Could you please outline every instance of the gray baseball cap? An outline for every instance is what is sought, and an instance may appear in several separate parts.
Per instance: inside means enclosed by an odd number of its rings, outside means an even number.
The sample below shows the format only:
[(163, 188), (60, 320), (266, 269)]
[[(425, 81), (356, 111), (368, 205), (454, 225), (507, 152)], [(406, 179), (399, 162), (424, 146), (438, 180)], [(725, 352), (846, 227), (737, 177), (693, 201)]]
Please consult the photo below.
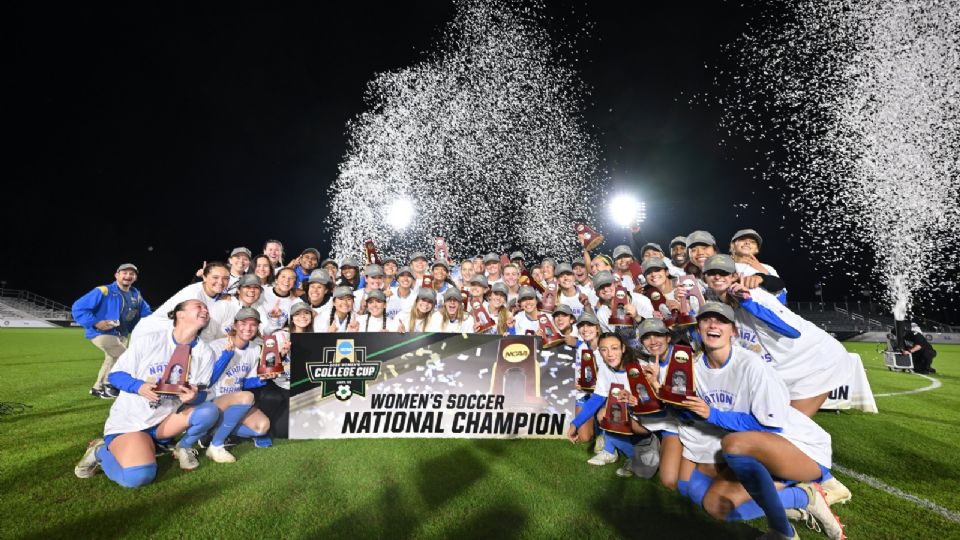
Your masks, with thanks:
[(455, 287), (450, 287), (443, 293), (443, 298), (444, 302), (451, 300), (463, 301), (463, 297), (459, 289)]
[(642, 247), (640, 251), (642, 257), (643, 253), (650, 249), (653, 249), (663, 254), (663, 248), (657, 243), (649, 242)]
[(578, 326), (583, 323), (588, 323), (596, 326), (600, 326), (600, 322), (596, 315), (590, 311), (584, 310), (576, 322)]
[(317, 257), (319, 260), (320, 256), (320, 255), (319, 251), (315, 248), (306, 248), (301, 252), (301, 256), (306, 253), (310, 252), (314, 253)]
[(234, 321), (238, 321), (252, 318), (259, 322), (262, 320), (261, 319), (259, 312), (255, 309), (247, 307), (239, 310), (234, 317)]
[(436, 268), (434, 267), (440, 266), (442, 267), (449, 272), (449, 266), (447, 262), (442, 260), (437, 259), (432, 262), (430, 266), (431, 269)]
[(411, 254), (410, 258), (410, 262), (412, 262), (418, 259), (422, 259), (425, 261), (429, 260), (428, 259), (427, 255), (423, 252), (418, 251)]
[(307, 283), (319, 283), (324, 285), (329, 286), (332, 281), (327, 271), (323, 269), (317, 269), (312, 271), (308, 278)]
[(662, 258), (656, 257), (649, 257), (644, 259), (641, 265), (643, 275), (646, 275), (649, 271), (661, 269), (665, 270), (668, 268)]
[(292, 317), (296, 314), (302, 311), (313, 310), (306, 302), (300, 301), (296, 301), (290, 309), (290, 316)]
[(369, 264), (364, 269), (364, 273), (366, 277), (384, 277), (384, 271), (382, 266), (378, 264)]
[(375, 289), (367, 293), (367, 301), (372, 299), (376, 299), (381, 301), (386, 302), (386, 297), (383, 291)]
[(674, 245), (681, 245), (686, 246), (686, 237), (684, 236), (675, 236), (671, 241), (669, 245), (671, 249)]
[(236, 247), (231, 252), (230, 257), (240, 254), (245, 254), (249, 258), (253, 255), (248, 248), (244, 247)]
[(759, 247), (762, 243), (762, 239), (758, 232), (753, 229), (743, 229), (736, 232), (732, 238), (730, 242), (734, 242), (739, 239), (747, 237), (755, 239)]
[(521, 286), (518, 292), (517, 301), (519, 301), (530, 298), (534, 299), (538, 298), (536, 292), (532, 287), (528, 286)]
[(514, 251), (510, 256), (511, 261), (519, 259), (520, 260), (524, 260), (524, 254), (520, 251)]
[(731, 256), (724, 254), (719, 254), (708, 257), (704, 263), (703, 272), (706, 273), (712, 271), (722, 271), (731, 274), (736, 272), (736, 266)]
[(572, 274), (574, 272), (570, 264), (565, 263), (561, 263), (556, 266), (555, 273), (558, 276), (568, 273)]
[(138, 274), (139, 274), (139, 270), (138, 269), (134, 264), (130, 263), (124, 263), (120, 265), (119, 265), (115, 272), (116, 273), (117, 273), (123, 270), (127, 270), (129, 269), (133, 270)]
[(700, 244), (712, 246), (716, 246), (716, 241), (712, 234), (706, 231), (698, 230), (691, 233), (687, 236), (685, 244), (689, 249), (695, 245)]
[(415, 277), (413, 273), (411, 268), (408, 266), (403, 266), (398, 269), (396, 276), (399, 277), (400, 275), (407, 274), (411, 277)]
[(708, 301), (701, 307), (697, 314), (697, 318), (698, 320), (707, 314), (716, 314), (720, 315), (729, 321), (734, 323), (735, 319), (733, 309), (728, 305), (720, 302), (712, 301)]
[(330, 264), (334, 265), (335, 267), (339, 268), (338, 264), (334, 259), (330, 258), (325, 258), (320, 264), (321, 268)]
[(238, 282), (238, 288), (249, 286), (255, 286), (262, 287), (260, 280), (255, 274), (245, 274), (241, 276)]
[(468, 283), (471, 285), (480, 285), (484, 287), (488, 287), (488, 281), (485, 275), (481, 274), (476, 274), (472, 277), (471, 277)]
[(603, 270), (594, 275), (592, 279), (593, 285), (595, 290), (599, 290), (601, 288), (611, 284), (615, 283), (615, 278), (611, 272)]
[(509, 289), (505, 283), (501, 282), (497, 282), (492, 285), (491, 290), (492, 293), (499, 293), (507, 297), (509, 296)]
[(564, 314), (574, 318), (573, 310), (567, 305), (562, 303), (559, 303), (554, 307), (553, 314), (554, 317), (559, 314)]
[(641, 339), (647, 334), (651, 334), (669, 335), (670, 333), (663, 321), (657, 318), (647, 318), (642, 321), (638, 327), (637, 333)]
[(500, 262), (500, 258), (494, 253), (489, 253), (483, 257), (483, 262), (485, 265), (491, 263), (498, 263)]
[(417, 300), (421, 299), (431, 301), (429, 302), (435, 303), (437, 298), (436, 292), (431, 288), (427, 288), (421, 287), (418, 291), (417, 296)]
[(399, 265), (399, 262), (397, 258), (390, 256), (382, 259), (383, 266), (390, 262), (392, 262), (395, 264)]
[(571, 265), (572, 267), (581, 266), (585, 267), (586, 265), (584, 259), (580, 257), (574, 259)]
[(360, 267), (359, 263), (358, 263), (357, 259), (351, 256), (345, 257), (340, 265), (340, 268), (351, 267), (359, 269)]
[(547, 257), (542, 260), (541, 266), (549, 264), (555, 268), (556, 268), (557, 264), (555, 260), (552, 258)]
[(338, 286), (334, 288), (333, 295), (334, 298), (349, 297), (353, 297), (354, 290), (348, 286)]
[(613, 259), (615, 260), (621, 257), (628, 256), (633, 257), (634, 255), (631, 248), (626, 245), (619, 245), (614, 248), (613, 253)]

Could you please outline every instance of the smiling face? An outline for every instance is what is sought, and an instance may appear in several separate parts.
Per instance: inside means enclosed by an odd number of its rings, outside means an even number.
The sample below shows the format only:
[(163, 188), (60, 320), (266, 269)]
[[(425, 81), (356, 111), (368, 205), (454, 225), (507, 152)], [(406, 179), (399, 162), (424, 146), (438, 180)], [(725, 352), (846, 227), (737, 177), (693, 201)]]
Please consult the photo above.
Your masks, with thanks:
[(207, 295), (212, 297), (223, 292), (229, 284), (229, 271), (225, 268), (218, 266), (212, 268), (208, 268), (207, 272), (203, 279), (203, 287)]
[(115, 273), (115, 279), (120, 289), (125, 291), (129, 290), (132, 285), (137, 279), (137, 271), (128, 268)]
[(721, 351), (731, 346), (731, 341), (736, 331), (733, 323), (718, 315), (712, 313), (708, 313), (698, 319), (698, 329), (703, 341), (704, 349), (706, 352)]
[(284, 268), (277, 276), (275, 282), (275, 288), (280, 294), (285, 295), (293, 288), (296, 282), (296, 272), (291, 268)]
[(334, 304), (336, 311), (341, 317), (345, 315), (353, 310), (354, 300), (354, 296), (342, 296), (335, 299)]
[(575, 283), (573, 274), (566, 272), (558, 277), (559, 286), (564, 289), (569, 289), (574, 287)]
[(396, 263), (392, 261), (388, 261), (383, 265), (384, 273), (388, 276), (393, 276), (396, 274), (398, 267)]
[(472, 297), (483, 297), (487, 289), (481, 285), (475, 284), (471, 284), (469, 287), (470, 293)]
[(429, 300), (423, 299), (418, 299), (416, 302), (416, 308), (421, 314), (425, 314), (430, 312), (434, 310), (435, 304)]
[(756, 240), (751, 237), (742, 237), (733, 242), (733, 251), (735, 255), (751, 255), (756, 256), (759, 252), (759, 246)]
[(382, 290), (384, 285), (384, 277), (380, 276), (374, 277), (367, 277), (365, 286), (369, 290)]
[(716, 254), (715, 246), (702, 244), (697, 244), (690, 248), (689, 249), (689, 256), (691, 261), (698, 267), (702, 269), (706, 259)]
[(633, 257), (628, 255), (623, 256), (619, 257), (614, 261), (619, 272), (625, 273), (629, 271), (631, 263), (634, 261)]
[(254, 274), (263, 282), (273, 273), (273, 267), (269, 258), (265, 256), (258, 256), (255, 260)]
[(414, 282), (414, 278), (408, 274), (404, 273), (397, 277), (397, 280), (400, 287), (404, 289), (408, 289), (412, 288)]
[(666, 353), (669, 343), (669, 336), (653, 333), (649, 333), (642, 337), (641, 342), (648, 352), (659, 359)]
[(310, 304), (314, 306), (319, 305), (326, 295), (327, 288), (324, 284), (316, 282), (308, 283), (307, 296)]
[(649, 284), (662, 289), (668, 280), (668, 275), (666, 269), (658, 269), (649, 271), (645, 274), (645, 278)]
[(544, 280), (549, 280), (554, 279), (555, 275), (555, 269), (554, 265), (549, 262), (544, 262), (541, 266), (541, 273)]
[(367, 299), (367, 309), (371, 317), (382, 317), (384, 313), (386, 304), (384, 301), (377, 299)]
[(307, 273), (318, 267), (319, 261), (317, 255), (312, 251), (303, 253), (300, 257), (300, 267)]
[(500, 263), (498, 262), (492, 261), (485, 264), (485, 270), (489, 278), (495, 279), (499, 278), (500, 274)]
[(313, 322), (313, 311), (308, 309), (299, 311), (293, 315), (292, 320), (295, 327), (299, 329), (304, 329), (312, 326)]
[(268, 256), (270, 261), (275, 265), (280, 264), (280, 259), (282, 255), (282, 246), (278, 243), (272, 242), (266, 244), (264, 248), (264, 254)]
[(411, 269), (418, 275), (421, 275), (425, 273), (427, 264), (426, 260), (422, 258), (418, 258), (410, 262)]
[(495, 292), (490, 295), (489, 301), (489, 305), (491, 309), (491, 312), (499, 311), (500, 308), (505, 305), (507, 298), (506, 296), (500, 293)]
[(577, 281), (582, 281), (587, 277), (586, 267), (581, 265), (573, 266), (573, 275)]
[(586, 342), (591, 342), (596, 339), (599, 334), (599, 327), (591, 323), (583, 322), (577, 325), (578, 331), (582, 339)]
[(573, 321), (573, 317), (565, 313), (558, 313), (554, 315), (554, 323), (556, 327), (559, 332), (564, 333), (567, 329), (572, 327)]
[(599, 343), (599, 351), (605, 363), (615, 370), (620, 368), (622, 362), (623, 350), (620, 340), (613, 336), (609, 336), (601, 339)]
[(449, 299), (444, 301), (444, 309), (446, 313), (450, 318), (454, 318), (457, 314), (461, 303), (459, 300), (453, 299)]
[(259, 328), (259, 324), (257, 320), (252, 318), (249, 318), (234, 322), (234, 329), (236, 333), (236, 337), (245, 343), (253, 339), (256, 335)]
[(738, 278), (738, 274), (734, 273), (732, 274), (717, 270), (711, 270), (705, 274), (705, 281), (710, 289), (716, 292), (725, 292)]
[(513, 266), (509, 266), (504, 269), (503, 274), (503, 280), (506, 285), (511, 288), (515, 287), (518, 283), (519, 277), (519, 269)]
[(443, 283), (446, 278), (448, 273), (445, 267), (439, 265), (435, 265), (431, 270), (432, 275), (435, 283)]
[(228, 262), (230, 263), (231, 271), (233, 275), (239, 276), (247, 272), (250, 264), (250, 259), (246, 253), (239, 253), (228, 258)]
[(461, 276), (464, 282), (466, 282), (475, 275), (474, 266), (472, 261), (468, 260), (461, 263)]
[(190, 300), (183, 303), (182, 309), (175, 313), (175, 327), (191, 327), (199, 330), (206, 326), (209, 321), (209, 313), (208, 309), (204, 303), (198, 300)]
[(520, 306), (523, 311), (528, 314), (532, 314), (536, 312), (537, 304), (537, 300), (534, 298), (526, 298), (520, 301)]
[(357, 268), (350, 266), (345, 266), (340, 269), (342, 277), (348, 280), (352, 280), (356, 277), (357, 273)]
[(596, 291), (598, 297), (603, 300), (607, 301), (613, 298), (616, 289), (615, 285), (611, 283), (602, 287)]
[(262, 288), (257, 285), (248, 285), (239, 288), (238, 295), (239, 300), (246, 306), (250, 306), (258, 301), (262, 293)]
[(671, 260), (675, 266), (682, 268), (688, 261), (686, 245), (682, 244), (674, 244), (671, 248)]
[(326, 271), (330, 277), (335, 279), (338, 274), (338, 270), (339, 270), (338, 266), (334, 263), (328, 263), (322, 267)]

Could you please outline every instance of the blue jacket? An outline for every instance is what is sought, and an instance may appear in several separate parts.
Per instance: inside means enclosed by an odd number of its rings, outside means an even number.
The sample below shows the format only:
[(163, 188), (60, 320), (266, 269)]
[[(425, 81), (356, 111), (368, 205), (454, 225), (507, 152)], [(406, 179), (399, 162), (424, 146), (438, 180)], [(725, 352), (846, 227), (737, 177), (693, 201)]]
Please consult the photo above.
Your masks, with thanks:
[[(116, 282), (107, 285), (96, 287), (76, 301), (72, 307), (72, 314), (75, 321), (86, 329), (85, 338), (92, 339), (100, 335), (109, 335), (120, 336), (120, 327), (105, 331), (98, 330), (94, 325), (98, 322), (104, 320), (119, 320), (123, 306), (123, 296)], [(130, 292), (135, 308), (139, 311), (134, 318), (128, 323), (128, 327), (132, 330), (142, 317), (150, 316), (152, 309), (135, 287), (131, 287)]]

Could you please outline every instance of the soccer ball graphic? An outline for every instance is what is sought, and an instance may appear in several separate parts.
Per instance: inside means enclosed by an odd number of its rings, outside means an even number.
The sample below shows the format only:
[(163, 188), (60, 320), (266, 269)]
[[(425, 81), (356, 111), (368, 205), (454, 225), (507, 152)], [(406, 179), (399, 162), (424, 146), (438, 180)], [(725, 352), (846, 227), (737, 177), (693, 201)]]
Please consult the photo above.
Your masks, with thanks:
[(345, 385), (339, 385), (335, 395), (338, 400), (344, 401), (349, 399), (353, 395), (351, 390), (350, 385), (343, 384)]

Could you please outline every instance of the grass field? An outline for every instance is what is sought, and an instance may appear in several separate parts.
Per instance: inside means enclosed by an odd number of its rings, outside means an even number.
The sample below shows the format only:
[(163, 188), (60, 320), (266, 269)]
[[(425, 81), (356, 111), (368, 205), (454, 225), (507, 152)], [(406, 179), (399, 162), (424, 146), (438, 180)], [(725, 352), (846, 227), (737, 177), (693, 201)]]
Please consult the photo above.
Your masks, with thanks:
[[(614, 466), (587, 466), (588, 449), (561, 441), (381, 440), (312, 441), (280, 441), (271, 449), (254, 449), (249, 443), (236, 448), (237, 464), (222, 465), (202, 458), (200, 468), (190, 474), (179, 470), (168, 456), (160, 458), (157, 482), (135, 491), (118, 487), (101, 474), (89, 480), (77, 480), (72, 471), (88, 440), (100, 434), (110, 403), (86, 395), (103, 357), (77, 330), (0, 330), (0, 401), (26, 403), (25, 412), (0, 416), (0, 538), (18, 538), (143, 536), (160, 538), (279, 537), (468, 537), (599, 538), (610, 537), (685, 538), (753, 538), (766, 528), (762, 521), (734, 524), (717, 523), (683, 498), (651, 481), (616, 478)], [(960, 347), (939, 346), (935, 366), (943, 386), (930, 392), (877, 398), (880, 415), (851, 412), (818, 414), (816, 420), (833, 435), (835, 462), (957, 513), (960, 503)], [(855, 495), (849, 505), (836, 507), (850, 539), (907, 538), (960, 538), (960, 525), (931, 511), (838, 473)], [(850, 344), (848, 349), (861, 353), (874, 393), (888, 393), (925, 387), (930, 382), (916, 375), (887, 372), (873, 344)], [(819, 534), (800, 528), (802, 538), (823, 538)]]

